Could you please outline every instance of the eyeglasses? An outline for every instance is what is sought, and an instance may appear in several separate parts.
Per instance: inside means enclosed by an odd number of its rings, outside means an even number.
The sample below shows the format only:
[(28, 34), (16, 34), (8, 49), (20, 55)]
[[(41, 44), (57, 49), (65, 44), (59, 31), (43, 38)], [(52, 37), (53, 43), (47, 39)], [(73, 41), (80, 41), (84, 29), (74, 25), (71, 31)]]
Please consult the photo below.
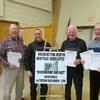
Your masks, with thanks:
[(95, 32), (100, 32), (100, 29), (94, 29)]

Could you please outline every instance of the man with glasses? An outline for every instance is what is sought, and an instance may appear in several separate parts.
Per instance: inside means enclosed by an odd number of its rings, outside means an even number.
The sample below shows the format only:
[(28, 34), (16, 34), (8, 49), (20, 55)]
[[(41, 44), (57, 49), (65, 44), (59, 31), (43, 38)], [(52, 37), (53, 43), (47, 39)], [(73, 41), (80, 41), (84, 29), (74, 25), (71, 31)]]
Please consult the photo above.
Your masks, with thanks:
[[(12, 88), (13, 88), (15, 83), (16, 83), (16, 96), (15, 100), (25, 100), (22, 97), (23, 93), (24, 83), (24, 71), (23, 62), (23, 58), (25, 47), (23, 43), (23, 41), (19, 36), (20, 30), (19, 32), (19, 27), (15, 24), (10, 24), (9, 29), (10, 36), (3, 41), (0, 45), (1, 45), (0, 48), (0, 64), (1, 62), (4, 66), (3, 71), (3, 99), (1, 100), (11, 100), (11, 96)], [(17, 58), (18, 54), (20, 57)], [(16, 64), (17, 62), (18, 64), (18, 65)], [(13, 58), (14, 56), (14, 60)], [(17, 61), (18, 59), (18, 63)], [(10, 56), (11, 55), (13, 56)], [(9, 60), (10, 59), (12, 60)]]
[[(98, 97), (99, 99), (100, 87), (100, 69), (99, 69), (96, 71), (90, 70), (90, 100), (99, 100)], [(95, 52), (99, 52), (100, 54), (100, 23), (97, 23), (94, 28), (95, 35), (95, 39), (94, 39), (90, 42), (89, 49), (93, 50)]]

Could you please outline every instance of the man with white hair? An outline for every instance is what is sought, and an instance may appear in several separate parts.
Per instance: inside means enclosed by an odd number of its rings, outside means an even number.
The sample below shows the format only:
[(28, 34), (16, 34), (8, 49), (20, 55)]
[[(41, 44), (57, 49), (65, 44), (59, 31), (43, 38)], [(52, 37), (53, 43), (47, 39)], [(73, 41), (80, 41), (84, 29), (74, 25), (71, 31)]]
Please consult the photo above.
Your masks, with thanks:
[(65, 100), (71, 100), (71, 93), (72, 79), (73, 81), (75, 86), (76, 92), (76, 100), (82, 100), (82, 94), (83, 78), (83, 68), (80, 56), (80, 53), (86, 51), (87, 49), (85, 41), (77, 37), (77, 30), (76, 26), (72, 25), (69, 25), (68, 29), (67, 27), (67, 39), (62, 43), (61, 50), (64, 51), (66, 50), (77, 51), (77, 55), (76, 60), (74, 63), (76, 66), (77, 67), (67, 66), (67, 84), (65, 86)]
[[(1, 100), (11, 100), (11, 92), (14, 85), (16, 82), (16, 96), (15, 100), (22, 100), (23, 91), (24, 85), (24, 73), (23, 62), (23, 58), (25, 47), (21, 38), (19, 38), (19, 27), (15, 24), (10, 24), (9, 29), (10, 36), (3, 41), (0, 45), (1, 45), (0, 48), (0, 63), (2, 63), (4, 67), (3, 70), (3, 99)], [(8, 59), (8, 58), (13, 60), (15, 59), (12, 59), (12, 56), (8, 56), (8, 54), (12, 54), (11, 53), (15, 55), (16, 56), (16, 60), (18, 60), (18, 65), (19, 63), (18, 67), (15, 60), (15, 64), (14, 62), (10, 62)], [(17, 54), (21, 56), (18, 58), (17, 59)]]

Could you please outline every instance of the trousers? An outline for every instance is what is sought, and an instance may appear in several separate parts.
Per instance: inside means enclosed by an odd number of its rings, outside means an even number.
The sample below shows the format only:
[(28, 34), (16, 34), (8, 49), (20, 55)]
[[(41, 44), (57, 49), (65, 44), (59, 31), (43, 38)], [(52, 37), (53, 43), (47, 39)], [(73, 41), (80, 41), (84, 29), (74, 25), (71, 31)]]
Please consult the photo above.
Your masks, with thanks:
[[(37, 96), (37, 90), (36, 92), (37, 84), (35, 84), (34, 79), (32, 76), (30, 79), (30, 92), (31, 100), (36, 100)], [(48, 86), (45, 84), (41, 84), (40, 95), (46, 95), (48, 90)], [(40, 97), (40, 100), (46, 100), (46, 97)]]
[(5, 67), (4, 67), (2, 76), (3, 84), (3, 100), (11, 100), (11, 96), (12, 88), (13, 88), (15, 83), (16, 83), (16, 88), (15, 86), (16, 90), (16, 95), (15, 100), (21, 100), (22, 96), (23, 96), (24, 82), (24, 68), (20, 67), (22, 68), (17, 69), (13, 69)]
[(100, 87), (100, 72), (94, 71), (90, 71), (90, 100), (99, 100), (98, 97), (99, 99)]
[(76, 68), (70, 67), (68, 67), (67, 70), (67, 84), (65, 86), (65, 100), (71, 100), (71, 91), (72, 81), (72, 79), (75, 87), (76, 93), (76, 100), (82, 100), (82, 93), (83, 79), (83, 68), (81, 67)]

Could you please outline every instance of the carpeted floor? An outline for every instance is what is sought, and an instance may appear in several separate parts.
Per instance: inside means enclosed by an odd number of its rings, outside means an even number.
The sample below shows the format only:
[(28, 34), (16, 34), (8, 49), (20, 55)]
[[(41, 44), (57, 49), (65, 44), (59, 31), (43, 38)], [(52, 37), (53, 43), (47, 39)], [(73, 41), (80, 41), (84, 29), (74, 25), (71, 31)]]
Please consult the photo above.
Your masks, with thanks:
[[(47, 97), (48, 95), (47, 100), (64, 100), (64, 85), (50, 85), (49, 88), (50, 86), (48, 93), (48, 94)], [(89, 100), (89, 75), (88, 71), (85, 71), (84, 76), (83, 91), (83, 100)], [(29, 91), (30, 91), (29, 86), (29, 80), (25, 72), (25, 82), (24, 95), (23, 95), (25, 99), (26, 100), (30, 100)], [(2, 100), (2, 79), (0, 74), (0, 100)], [(72, 86), (72, 100), (76, 100), (74, 86)], [(12, 100), (14, 100), (15, 96), (15, 92), (13, 87), (12, 96)], [(50, 97), (49, 95), (50, 93)], [(100, 100), (100, 98), (98, 99)]]

